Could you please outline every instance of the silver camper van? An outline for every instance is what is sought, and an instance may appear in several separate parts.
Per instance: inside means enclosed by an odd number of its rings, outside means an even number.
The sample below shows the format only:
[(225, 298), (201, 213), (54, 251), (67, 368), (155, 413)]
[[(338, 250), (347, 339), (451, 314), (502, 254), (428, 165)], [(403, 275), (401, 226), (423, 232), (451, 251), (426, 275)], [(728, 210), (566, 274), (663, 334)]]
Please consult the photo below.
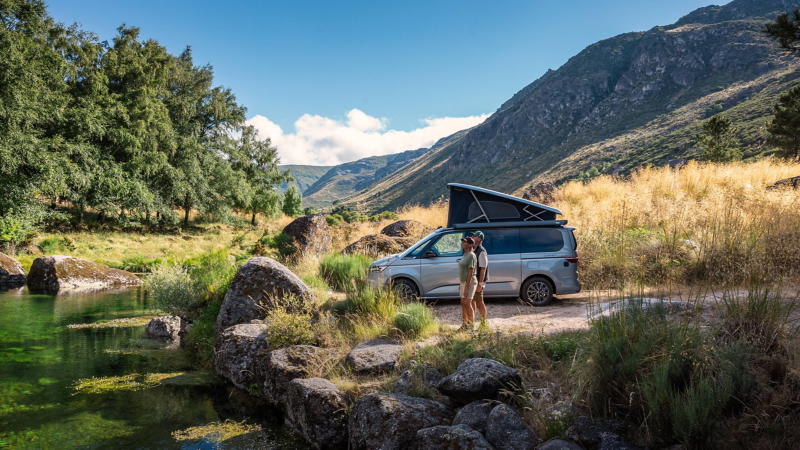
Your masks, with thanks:
[(462, 255), (460, 240), (472, 231), (479, 230), (485, 234), (484, 244), (489, 258), (489, 280), (485, 286), (484, 297), (517, 297), (534, 306), (543, 306), (550, 302), (554, 294), (566, 294), (579, 292), (577, 243), (573, 233), (574, 228), (566, 226), (567, 220), (556, 220), (559, 210), (544, 205), (484, 189), (460, 184), (447, 184), (451, 192), (447, 227), (440, 228), (403, 252), (375, 261), (369, 268), (368, 281), (375, 287), (395, 286), (407, 297), (418, 297), (428, 299), (459, 298), (458, 262)]

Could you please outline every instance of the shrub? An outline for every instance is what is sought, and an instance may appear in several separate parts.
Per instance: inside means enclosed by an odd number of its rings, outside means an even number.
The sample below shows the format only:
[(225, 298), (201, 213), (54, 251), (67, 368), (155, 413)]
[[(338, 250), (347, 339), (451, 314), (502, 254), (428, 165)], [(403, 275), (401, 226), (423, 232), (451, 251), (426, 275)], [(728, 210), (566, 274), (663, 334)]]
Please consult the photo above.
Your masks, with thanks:
[(434, 324), (435, 318), (433, 311), (423, 303), (408, 303), (400, 308), (394, 319), (394, 324), (396, 328), (405, 334), (412, 337), (421, 335), (425, 329)]
[(184, 342), (187, 349), (192, 352), (196, 360), (197, 365), (201, 368), (213, 368), (214, 349), (216, 341), (216, 334), (214, 327), (221, 308), (222, 300), (222, 295), (210, 301), (200, 312), (192, 324), (192, 327), (186, 335)]
[(328, 225), (332, 227), (339, 226), (341, 222), (338, 218), (332, 215), (328, 215), (327, 217), (326, 215), (326, 221)]
[(276, 305), (278, 306), (268, 311), (265, 318), (265, 322), (269, 323), (268, 341), (271, 349), (277, 349), (284, 348), (296, 345), (315, 345), (318, 343), (317, 334), (317, 327), (314, 323), (313, 319), (309, 313), (305, 312), (288, 311), (283, 305)]
[(153, 301), (157, 307), (170, 313), (189, 319), (197, 305), (198, 298), (194, 283), (189, 274), (182, 265), (173, 262), (160, 264), (156, 269), (147, 279), (145, 283), (145, 288), (150, 294)]
[(330, 254), (323, 258), (320, 264), (320, 275), (334, 288), (346, 291), (350, 291), (354, 289), (353, 280), (359, 281), (364, 279), (367, 275), (369, 266), (372, 262), (371, 258), (361, 255), (352, 255)]
[(49, 237), (41, 240), (37, 243), (37, 247), (45, 254), (54, 254), (58, 253), (62, 249), (63, 241), (56, 237)]
[(222, 299), (227, 291), (231, 281), (235, 275), (240, 265), (236, 258), (223, 249), (202, 254), (190, 259), (185, 262), (192, 268), (188, 271), (194, 285), (194, 291), (200, 301), (207, 302), (217, 298)]
[(370, 317), (382, 320), (392, 320), (398, 311), (399, 300), (395, 291), (388, 289), (375, 289), (369, 286), (365, 286), (358, 290), (351, 290), (348, 294), (346, 300), (333, 305), (332, 311), (338, 314), (354, 314), (363, 317)]
[(297, 249), (293, 244), (295, 239), (291, 236), (281, 232), (275, 232), (272, 236), (266, 235), (261, 238), (259, 242), (263, 245), (278, 251), (279, 254), (285, 257), (296, 253)]
[(24, 222), (11, 217), (6, 217), (4, 218), (0, 218), (0, 246), (11, 245), (19, 245), (26, 241), (30, 235), (35, 231)]

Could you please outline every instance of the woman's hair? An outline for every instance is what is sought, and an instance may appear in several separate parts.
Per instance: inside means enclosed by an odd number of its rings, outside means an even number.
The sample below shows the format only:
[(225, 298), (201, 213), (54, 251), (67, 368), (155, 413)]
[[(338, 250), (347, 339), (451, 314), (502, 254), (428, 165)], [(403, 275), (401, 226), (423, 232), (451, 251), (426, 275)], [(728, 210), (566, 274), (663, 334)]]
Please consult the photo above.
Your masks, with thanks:
[(467, 237), (467, 238), (462, 239), (462, 241), (466, 242), (471, 245), (474, 245), (474, 241), (471, 237)]

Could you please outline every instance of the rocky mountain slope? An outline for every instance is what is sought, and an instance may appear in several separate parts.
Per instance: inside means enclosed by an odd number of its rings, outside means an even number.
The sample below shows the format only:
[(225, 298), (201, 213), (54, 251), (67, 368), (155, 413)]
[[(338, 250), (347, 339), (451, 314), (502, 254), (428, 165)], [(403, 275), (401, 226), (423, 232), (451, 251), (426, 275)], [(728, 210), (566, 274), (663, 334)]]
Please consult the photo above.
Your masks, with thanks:
[(746, 158), (766, 152), (764, 125), (779, 94), (800, 82), (800, 59), (783, 54), (760, 32), (764, 23), (780, 13), (798, 8), (798, 3), (785, 0), (735, 0), (725, 5), (701, 8), (683, 17), (677, 23), (641, 32), (627, 33), (592, 44), (555, 71), (551, 70), (509, 99), (487, 121), (368, 188), (347, 200), (363, 209), (393, 208), (408, 203), (428, 203), (447, 193), (446, 182), (463, 182), (514, 194), (533, 181), (564, 181), (593, 166), (625, 173), (643, 164), (666, 164), (668, 160), (696, 156), (694, 137), (704, 119), (721, 112), (731, 116), (741, 130), (739, 136)]
[[(303, 194), (303, 207), (321, 208), (331, 205), (334, 201), (346, 199), (376, 183), (389, 175), (397, 172), (427, 153), (433, 151), (466, 134), (466, 130), (439, 140), (430, 148), (422, 148), (415, 150), (410, 150), (395, 154), (369, 157), (331, 167), (312, 184), (301, 190)], [(311, 173), (309, 169), (316, 166), (294, 166), (292, 173)]]

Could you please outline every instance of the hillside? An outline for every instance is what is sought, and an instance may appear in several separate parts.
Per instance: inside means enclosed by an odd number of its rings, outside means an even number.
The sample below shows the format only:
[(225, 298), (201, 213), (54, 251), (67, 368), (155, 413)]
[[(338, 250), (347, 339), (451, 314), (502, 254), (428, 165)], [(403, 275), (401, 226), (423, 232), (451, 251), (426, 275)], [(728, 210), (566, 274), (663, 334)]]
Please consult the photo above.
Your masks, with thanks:
[[(331, 168), (303, 191), (303, 207), (321, 208), (331, 205), (334, 201), (343, 200), (365, 189), (388, 176), (396, 173), (406, 166), (429, 152), (434, 151), (467, 133), (465, 130), (439, 140), (430, 148), (422, 148), (415, 150), (410, 150), (396, 154), (368, 157), (352, 162), (340, 164)], [(313, 166), (298, 166), (308, 168)]]
[(764, 125), (779, 94), (800, 82), (800, 61), (776, 50), (774, 44), (760, 33), (764, 23), (780, 13), (797, 8), (796, 3), (780, 0), (735, 0), (726, 5), (701, 8), (683, 17), (675, 24), (617, 36), (589, 46), (557, 70), (551, 70), (509, 99), (486, 121), (461, 137), (435, 150), (347, 201), (365, 209), (393, 208), (410, 203), (428, 203), (447, 193), (446, 182), (463, 182), (511, 193), (519, 191), (533, 181), (564, 181), (595, 165), (625, 173), (643, 164), (663, 165), (672, 159), (694, 157), (694, 137), (705, 118), (724, 111), (735, 120), (746, 158), (766, 152)]
[[(328, 172), (333, 166), (294, 165), (282, 165), (277, 167), (281, 170), (291, 169), (291, 175), (295, 178), (295, 182), (302, 193)], [(281, 193), (288, 189), (288, 183), (284, 183), (278, 188)]]

